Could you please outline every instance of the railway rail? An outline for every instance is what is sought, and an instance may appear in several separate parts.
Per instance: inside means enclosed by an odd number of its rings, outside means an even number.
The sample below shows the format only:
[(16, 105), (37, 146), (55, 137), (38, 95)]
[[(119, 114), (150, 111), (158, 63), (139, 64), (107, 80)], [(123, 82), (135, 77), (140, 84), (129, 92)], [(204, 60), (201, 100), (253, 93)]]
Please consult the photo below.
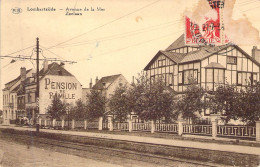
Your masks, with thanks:
[[(11, 136), (11, 140), (12, 140), (24, 143), (28, 145), (28, 147), (33, 146), (41, 146), (45, 148), (46, 147), (68, 149), (74, 151), (77, 155), (78, 156), (84, 157), (84, 152), (100, 154), (105, 156), (106, 155), (110, 155), (117, 156), (129, 159), (146, 162), (152, 162), (158, 164), (162, 164), (163, 161), (164, 166), (176, 166), (176, 162), (193, 165), (196, 166), (208, 166), (212, 167), (219, 166), (221, 165), (216, 165), (211, 163), (182, 159), (166, 156), (157, 155), (148, 153), (142, 153), (134, 151), (127, 150), (108, 147), (102, 146), (97, 146), (88, 144), (72, 142), (70, 141), (64, 141), (42, 137), (17, 134), (5, 133), (6, 134), (10, 136)], [(114, 140), (112, 139), (108, 139), (82, 136), (83, 139), (93, 139), (101, 142)], [(130, 144), (137, 143), (139, 142), (135, 142), (123, 141), (125, 143)], [(158, 145), (155, 147), (160, 147), (162, 148), (167, 146)], [(153, 145), (154, 147), (154, 144), (150, 144), (148, 145)]]

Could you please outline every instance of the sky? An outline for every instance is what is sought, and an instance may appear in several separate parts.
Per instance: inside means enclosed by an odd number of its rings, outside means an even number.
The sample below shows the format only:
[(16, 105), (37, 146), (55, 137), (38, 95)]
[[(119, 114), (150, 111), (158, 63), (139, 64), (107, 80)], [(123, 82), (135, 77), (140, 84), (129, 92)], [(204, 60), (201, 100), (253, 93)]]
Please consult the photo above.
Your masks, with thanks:
[[(1, 0), (0, 23), (1, 21), (0, 32), (0, 56), (10, 55), (15, 56), (20, 55), (30, 57), (35, 57), (35, 50), (36, 38), (39, 37), (40, 47), (42, 51), (39, 58), (54, 58), (65, 60), (75, 61), (78, 63), (72, 64), (66, 63), (65, 68), (75, 76), (84, 87), (88, 87), (90, 78), (94, 81), (96, 77), (118, 74), (123, 74), (130, 83), (132, 80), (132, 76), (137, 76), (155, 55), (160, 50), (164, 50), (185, 31), (183, 18), (185, 12), (194, 10), (200, 0), (22, 0)], [(245, 23), (240, 26), (246, 26), (250, 24), (258, 32), (260, 29), (260, 0), (236, 0), (232, 13), (232, 20), (248, 19), (248, 24)], [(28, 69), (36, 67), (35, 61), (16, 59), (15, 63), (10, 63), (12, 59), (8, 58), (0, 59), (0, 85), (3, 90), (4, 84), (18, 76), (20, 72), (20, 67), (25, 67)], [(251, 55), (251, 50), (254, 45), (260, 47), (259, 43), (255, 44), (248, 44), (238, 45)], [(90, 11), (75, 12), (83, 15), (66, 15), (68, 9), (80, 9), (84, 10), (85, 8)], [(32, 9), (37, 8), (55, 8), (57, 11), (31, 11)], [(238, 30), (237, 35), (242, 35), (244, 39), (246, 33)], [(13, 9), (22, 9), (22, 13), (14, 13)], [(0, 94), (0, 110), (2, 107), (2, 91)], [(97, 8), (102, 9), (98, 12)], [(42, 61), (39, 66), (42, 67)]]

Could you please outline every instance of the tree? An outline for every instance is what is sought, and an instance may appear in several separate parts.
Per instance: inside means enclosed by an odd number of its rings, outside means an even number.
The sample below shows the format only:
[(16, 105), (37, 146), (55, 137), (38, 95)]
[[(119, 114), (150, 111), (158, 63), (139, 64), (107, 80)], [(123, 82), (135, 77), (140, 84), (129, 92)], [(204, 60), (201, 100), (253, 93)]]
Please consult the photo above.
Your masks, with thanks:
[(195, 120), (198, 116), (203, 110), (205, 106), (204, 107), (204, 102), (203, 97), (205, 92), (204, 89), (193, 83), (194, 84), (188, 85), (186, 90), (183, 94), (179, 96), (176, 102), (176, 112), (175, 114), (179, 116), (179, 114), (182, 118), (186, 119), (190, 119)]
[(160, 120), (164, 117), (167, 121), (171, 120), (171, 119), (173, 115), (174, 105), (174, 100), (173, 102), (174, 95), (172, 90), (167, 88), (164, 83), (162, 78), (158, 78), (153, 80), (148, 79), (142, 72), (136, 80), (136, 84), (133, 84), (133, 86), (129, 93), (130, 106), (132, 106), (133, 110), (138, 114), (141, 119), (148, 120)]
[(159, 120), (163, 118), (163, 116), (166, 120), (170, 121), (173, 115), (174, 106), (173, 99), (173, 93), (168, 90), (166, 90), (165, 84), (160, 77), (149, 84), (146, 88), (144, 94), (145, 99), (144, 100), (144, 104), (145, 110), (140, 114), (141, 118), (145, 119), (146, 120)]
[(145, 77), (144, 73), (141, 73), (136, 79), (135, 77), (135, 82), (131, 84), (131, 86), (128, 90), (127, 94), (127, 98), (128, 106), (131, 110), (131, 111), (140, 116), (141, 114), (145, 109), (144, 101), (144, 97), (143, 97), (146, 87), (147, 78)]
[(236, 113), (238, 118), (241, 118), (242, 121), (247, 123), (248, 124), (252, 125), (253, 124), (260, 119), (260, 83), (258, 82), (253, 83), (255, 84), (250, 84), (243, 89), (241, 89), (239, 94), (238, 94), (236, 106)]
[(53, 98), (50, 107), (49, 105), (47, 110), (49, 111), (47, 113), (51, 115), (52, 119), (61, 119), (61, 117), (63, 117), (66, 113), (66, 104), (61, 101), (57, 94), (55, 94)]
[(111, 97), (108, 104), (110, 109), (115, 117), (115, 121), (116, 120), (120, 122), (121, 122), (127, 119), (127, 116), (131, 113), (131, 109), (129, 109), (128, 105), (127, 88), (128, 87), (119, 85), (115, 90), (114, 94)]
[(75, 105), (72, 109), (71, 112), (72, 112), (71, 114), (73, 119), (78, 120), (82, 120), (86, 118), (87, 118), (86, 106), (87, 105), (83, 104), (82, 100), (78, 99), (80, 100), (77, 100)]
[(237, 104), (238, 106), (237, 98), (239, 94), (238, 90), (237, 90), (236, 86), (227, 84), (225, 85), (219, 85), (213, 93), (211, 93), (211, 96), (209, 96), (206, 106), (208, 108), (212, 111), (212, 113), (224, 115), (224, 116), (221, 118), (227, 122), (231, 120), (232, 119), (236, 120), (239, 119), (237, 112)]
[(102, 92), (97, 90), (91, 90), (91, 92), (88, 96), (87, 94), (88, 102), (86, 108), (87, 113), (87, 117), (90, 119), (95, 119), (104, 115), (106, 107), (106, 99), (103, 95), (102, 97)]

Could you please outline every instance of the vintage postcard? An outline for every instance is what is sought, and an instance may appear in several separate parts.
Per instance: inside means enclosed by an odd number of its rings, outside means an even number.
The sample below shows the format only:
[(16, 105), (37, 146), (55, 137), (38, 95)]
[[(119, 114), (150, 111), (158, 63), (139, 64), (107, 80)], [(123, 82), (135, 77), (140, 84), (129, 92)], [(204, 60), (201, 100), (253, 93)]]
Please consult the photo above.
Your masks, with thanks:
[(0, 0), (0, 7), (0, 167), (11, 166), (256, 166), (260, 165), (260, 25), (260, 0), (255, 0)]

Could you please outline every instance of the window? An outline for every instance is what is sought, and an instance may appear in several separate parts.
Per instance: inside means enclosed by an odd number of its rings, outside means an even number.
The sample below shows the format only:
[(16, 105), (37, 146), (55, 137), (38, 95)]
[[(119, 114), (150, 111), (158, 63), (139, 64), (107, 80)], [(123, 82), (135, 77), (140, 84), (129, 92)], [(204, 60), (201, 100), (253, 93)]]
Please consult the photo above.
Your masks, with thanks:
[(173, 74), (168, 74), (169, 86), (172, 86), (173, 84)]
[(224, 82), (224, 69), (206, 69), (206, 82), (208, 83), (212, 83), (223, 84)]
[(257, 73), (247, 72), (237, 72), (237, 85), (242, 86), (244, 86), (250, 84), (254, 84), (255, 81), (257, 81)]
[(179, 84), (183, 84), (183, 80), (182, 76), (184, 75), (182, 75), (183, 73), (184, 72), (179, 72), (178, 78), (178, 82)]
[(232, 56), (227, 56), (227, 64), (235, 64), (236, 66), (237, 62), (237, 58)]
[(192, 84), (190, 83), (194, 81), (196, 84), (198, 82), (197, 78), (198, 78), (197, 70), (186, 70), (184, 71), (183, 72), (183, 80), (184, 84)]
[(166, 65), (166, 59), (161, 59), (163, 60), (158, 60), (158, 67), (161, 67)]
[(28, 103), (31, 103), (31, 96), (29, 92), (28, 95)]

